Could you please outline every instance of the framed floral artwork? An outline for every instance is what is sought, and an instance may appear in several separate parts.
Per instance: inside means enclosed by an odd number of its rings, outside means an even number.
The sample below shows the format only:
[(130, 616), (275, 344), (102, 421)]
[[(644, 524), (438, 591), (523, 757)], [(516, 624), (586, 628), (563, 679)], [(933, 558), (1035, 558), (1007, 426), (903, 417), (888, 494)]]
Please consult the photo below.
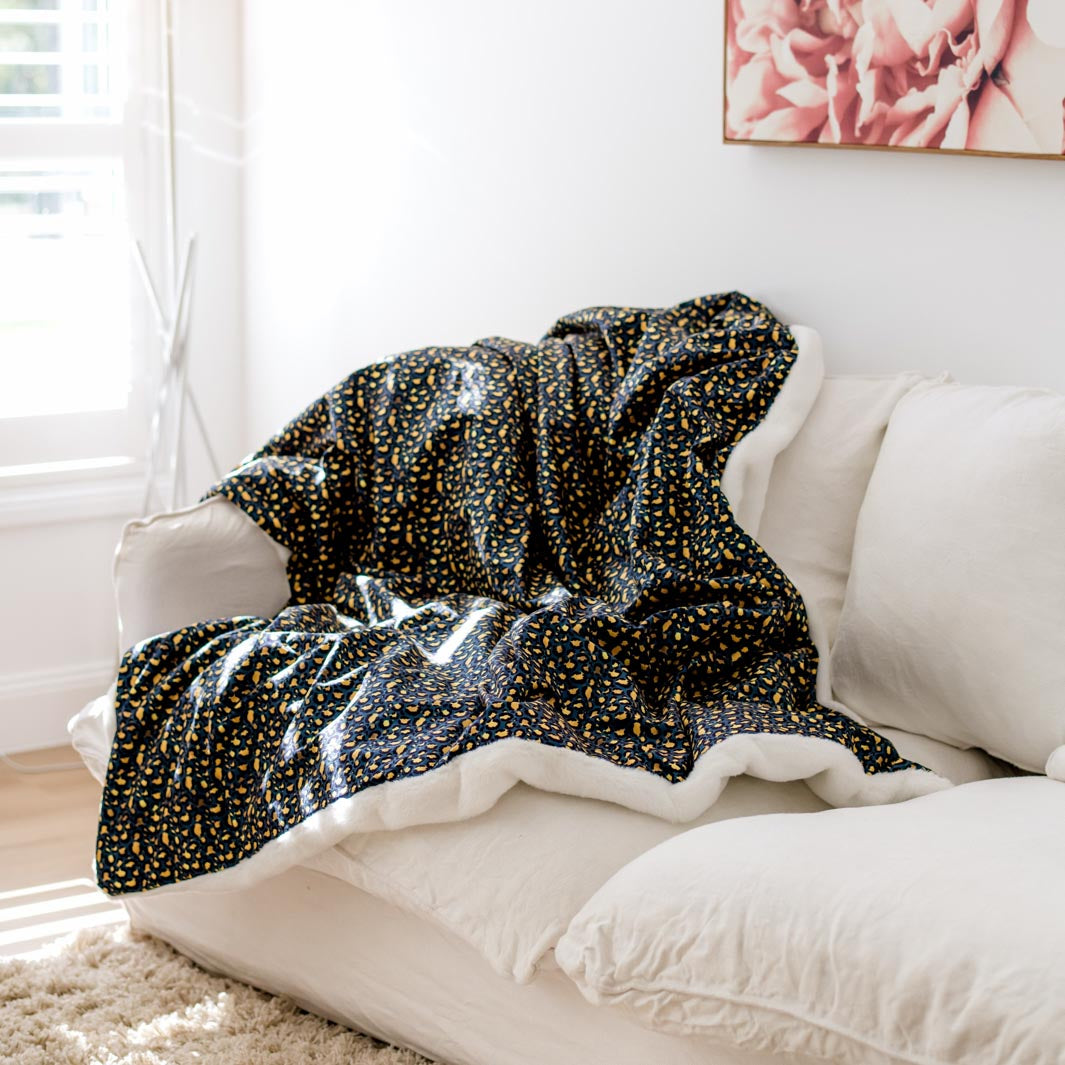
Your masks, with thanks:
[(1065, 159), (1065, 0), (725, 0), (726, 32), (724, 136), (727, 142), (879, 148)]

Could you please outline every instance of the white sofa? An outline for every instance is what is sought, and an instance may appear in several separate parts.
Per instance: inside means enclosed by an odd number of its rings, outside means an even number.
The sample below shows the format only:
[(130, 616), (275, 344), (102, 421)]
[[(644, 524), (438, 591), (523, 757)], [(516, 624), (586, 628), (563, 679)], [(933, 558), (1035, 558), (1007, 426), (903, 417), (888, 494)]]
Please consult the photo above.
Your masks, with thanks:
[[(162, 937), (207, 966), (292, 997), (308, 1008), (451, 1065), (718, 1065), (781, 1062), (1051, 1065), (1065, 1058), (1065, 715), (1065, 397), (1027, 390), (978, 388), (906, 374), (879, 378), (827, 378), (801, 431), (775, 461), (754, 532), (803, 593), (822, 660), (818, 694), (882, 730), (906, 756), (936, 770), (956, 787), (894, 806), (830, 810), (805, 783), (736, 777), (716, 804), (698, 821), (676, 825), (608, 804), (518, 786), (473, 820), (353, 836), (271, 879), (238, 891), (162, 893), (126, 902), (135, 925)], [(275, 613), (288, 598), (284, 551), (230, 504), (218, 499), (128, 526), (115, 565), (123, 645), (207, 617)], [(106, 696), (74, 718), (72, 739), (95, 774), (104, 774), (114, 722)]]

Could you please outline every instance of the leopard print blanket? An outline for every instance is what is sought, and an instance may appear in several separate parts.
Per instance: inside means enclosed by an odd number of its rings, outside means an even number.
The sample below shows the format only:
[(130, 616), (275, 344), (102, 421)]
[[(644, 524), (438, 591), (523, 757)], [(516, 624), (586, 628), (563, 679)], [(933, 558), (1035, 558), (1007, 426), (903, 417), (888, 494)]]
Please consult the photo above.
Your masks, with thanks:
[(334, 387), (214, 488), (289, 550), (290, 604), (276, 616), (215, 619), (151, 638), (126, 652), (117, 679), (117, 728), (102, 803), (97, 855), (98, 883), (112, 895), (142, 892), (181, 883), (234, 885), (224, 872), (253, 865), (263, 877), (348, 833), (472, 815), (487, 807), (517, 780), (677, 817), (665, 794), (716, 768), (700, 802), (711, 803), (727, 776), (767, 763), (778, 780), (841, 765), (857, 778), (908, 780), (888, 798), (919, 793), (932, 775), (904, 760), (884, 738), (815, 701), (816, 660), (801, 598), (777, 565), (736, 522), (720, 484), (732, 448), (765, 417), (797, 357), (794, 338), (763, 305), (733, 292), (656, 311), (597, 307), (562, 318), (538, 345), (491, 338), (467, 348), (427, 348), (362, 368)]

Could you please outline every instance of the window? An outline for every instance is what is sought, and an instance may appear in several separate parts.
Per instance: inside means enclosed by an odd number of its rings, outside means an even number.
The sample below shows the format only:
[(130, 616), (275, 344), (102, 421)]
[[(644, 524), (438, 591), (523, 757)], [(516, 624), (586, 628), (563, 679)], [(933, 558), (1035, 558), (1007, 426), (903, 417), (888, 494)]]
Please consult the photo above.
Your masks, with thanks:
[(5, 471), (112, 467), (136, 453), (138, 424), (133, 403), (130, 324), (132, 291), (124, 175), (125, 21), (121, 0), (0, 0), (0, 467)]

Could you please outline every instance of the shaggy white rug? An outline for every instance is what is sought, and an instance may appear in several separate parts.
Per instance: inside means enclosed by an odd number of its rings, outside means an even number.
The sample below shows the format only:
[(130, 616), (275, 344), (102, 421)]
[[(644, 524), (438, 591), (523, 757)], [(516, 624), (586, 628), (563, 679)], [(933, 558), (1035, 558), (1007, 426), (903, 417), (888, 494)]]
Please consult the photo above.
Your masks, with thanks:
[(88, 930), (23, 959), (0, 959), (0, 1061), (29, 1065), (303, 1065), (427, 1065), (419, 1055), (393, 1048), (307, 1013), (288, 1000), (269, 995), (235, 981), (209, 974), (156, 939), (120, 929)]

